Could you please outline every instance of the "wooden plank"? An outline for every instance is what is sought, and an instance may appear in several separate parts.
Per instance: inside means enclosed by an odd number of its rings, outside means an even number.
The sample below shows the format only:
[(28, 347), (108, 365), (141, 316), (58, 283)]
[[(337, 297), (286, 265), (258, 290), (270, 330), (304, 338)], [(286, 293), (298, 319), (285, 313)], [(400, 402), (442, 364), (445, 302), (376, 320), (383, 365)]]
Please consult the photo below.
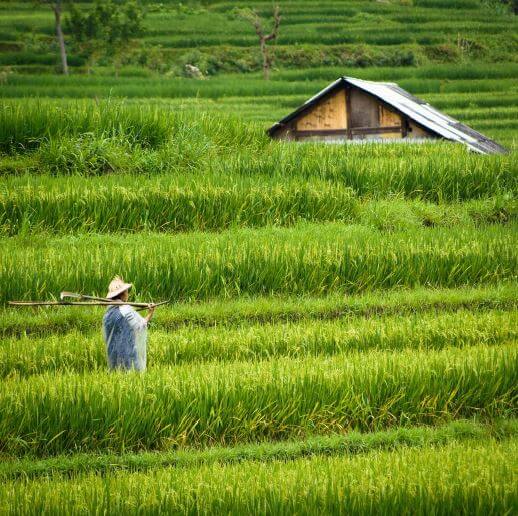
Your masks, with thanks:
[(402, 126), (393, 126), (391, 127), (366, 127), (347, 129), (329, 129), (323, 130), (319, 129), (311, 130), (296, 130), (291, 134), (296, 137), (323, 136), (341, 135), (346, 136), (353, 135), (360, 135), (394, 133), (401, 135), (402, 130)]
[(300, 131), (311, 130), (324, 130), (345, 129), (347, 125), (346, 114), (346, 100), (344, 90), (341, 89), (322, 99), (307, 113), (301, 116), (296, 122), (296, 129)]
[(350, 93), (351, 101), (350, 119), (351, 121), (350, 128), (361, 127), (376, 127), (380, 125), (379, 114), (379, 103), (376, 98), (357, 88), (353, 88)]
[(402, 126), (398, 125), (397, 126), (383, 127), (360, 127), (351, 129), (352, 135), (370, 134), (374, 134), (393, 133), (398, 132), (401, 134), (402, 130)]
[(393, 110), (389, 109), (384, 105), (380, 103), (379, 106), (379, 110), (380, 126), (385, 127), (397, 126), (402, 124), (401, 116)]
[(408, 134), (409, 125), (408, 118), (404, 118), (402, 122), (402, 132), (401, 136), (402, 138), (406, 138)]
[(417, 139), (429, 138), (432, 139), (437, 138), (434, 134), (426, 130), (421, 126), (416, 123), (412, 120), (409, 120), (409, 127), (407, 135), (407, 138), (412, 139), (416, 138)]
[(347, 135), (348, 131), (345, 129), (331, 129), (329, 130), (298, 130), (293, 133), (298, 137), (315, 136)]
[(347, 137), (348, 139), (352, 139), (351, 124), (351, 89), (352, 88), (348, 87), (345, 89), (346, 103), (346, 117)]

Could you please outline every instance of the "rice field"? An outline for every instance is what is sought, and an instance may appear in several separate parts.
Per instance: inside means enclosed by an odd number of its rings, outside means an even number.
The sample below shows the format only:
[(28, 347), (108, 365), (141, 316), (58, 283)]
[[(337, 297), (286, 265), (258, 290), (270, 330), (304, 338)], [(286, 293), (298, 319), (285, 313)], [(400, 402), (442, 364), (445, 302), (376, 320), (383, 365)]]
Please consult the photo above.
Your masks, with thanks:
[[(518, 207), (516, 18), (499, 2), (453, 0), (281, 2), (283, 18), (270, 81), (262, 80), (256, 37), (249, 25), (234, 15), (235, 2), (146, 2), (145, 31), (135, 47), (149, 50), (158, 44), (159, 68), (149, 65), (145, 52), (117, 70), (102, 60), (92, 70), (73, 44), (69, 49), (70, 77), (58, 76), (51, 9), (19, 0), (0, 4), (0, 514), (429, 514), (515, 514), (518, 506), (516, 467), (518, 460)], [(393, 82), (510, 149), (506, 155), (480, 156), (452, 143), (333, 145), (270, 141), (265, 129), (341, 75)], [(104, 296), (110, 279), (117, 274), (134, 283), (133, 300), (164, 301), (149, 326), (147, 373), (108, 372), (101, 328), (104, 308), (58, 307), (13, 308), (8, 300), (57, 299), (62, 289)], [(185, 62), (201, 67), (205, 80), (189, 79), (181, 72)], [(248, 4), (267, 17), (272, 5), (254, 0)]]
[[(229, 513), (234, 514), (270, 512), (312, 514), (315, 509), (332, 513), (367, 514), (378, 514), (381, 509), (387, 513), (409, 514), (407, 500), (412, 498), (413, 508), (425, 512), (428, 508), (440, 505), (439, 514), (466, 513), (504, 513), (512, 511), (516, 503), (513, 472), (509, 460), (516, 456), (516, 439), (511, 438), (496, 442), (492, 440), (482, 443), (469, 441), (422, 449), (403, 448), (396, 451), (378, 451), (356, 456), (316, 457), (270, 463), (249, 460), (244, 464), (213, 464), (183, 469), (168, 467), (146, 473), (116, 473), (105, 478), (89, 473), (68, 480), (61, 478), (45, 478), (27, 482), (7, 482), (0, 487), (2, 508), (9, 512), (15, 502), (19, 512), (47, 512), (49, 507), (72, 513), (125, 512)], [(114, 491), (121, 495), (113, 499)]]
[(326, 433), (355, 429), (363, 431), (381, 430), (394, 425), (432, 424), (458, 418), (488, 418), (513, 416), (516, 399), (516, 345), (503, 344), (496, 347), (478, 346), (427, 351), (404, 350), (396, 354), (387, 351), (353, 352), (327, 357), (283, 358), (250, 362), (191, 364), (158, 368), (139, 377), (102, 372), (81, 374), (64, 372), (58, 376), (46, 373), (25, 378), (10, 378), (4, 381), (5, 388), (0, 397), (0, 406), (4, 415), (0, 427), (1, 451), (9, 456), (27, 453), (42, 456), (67, 452), (161, 450), (180, 445), (196, 446), (294, 438), (325, 429)]
[[(153, 356), (153, 364), (159, 366), (198, 363), (272, 359), (278, 357), (328, 356), (354, 351), (415, 349), (424, 350), (441, 349), (452, 346), (461, 348), (483, 344), (490, 346), (514, 341), (518, 337), (517, 328), (518, 319), (513, 306), (506, 309), (459, 310), (452, 313), (433, 312), (421, 314), (380, 316), (375, 319), (355, 316), (326, 320), (297, 321), (270, 323), (252, 323), (244, 321), (234, 326), (220, 326), (200, 327), (191, 323), (172, 332), (166, 329), (156, 329), (152, 339), (157, 349)], [(5, 338), (0, 354), (0, 377), (16, 376), (21, 377), (63, 370), (71, 372), (101, 371), (105, 369), (104, 350), (99, 345), (98, 331), (86, 333), (73, 330), (64, 334), (47, 333), (39, 338), (35, 334)]]
[[(517, 260), (515, 241), (516, 225), (503, 226), (493, 225), (482, 228), (426, 228), (415, 230), (388, 232), (365, 226), (330, 223), (326, 224), (305, 224), (287, 228), (241, 229), (209, 234), (202, 232), (171, 236), (158, 234), (116, 235), (90, 235), (50, 238), (44, 234), (6, 238), (1, 242), (5, 253), (0, 266), (0, 280), (4, 286), (0, 299), (27, 299), (60, 292), (64, 285), (76, 285), (76, 289), (101, 294), (105, 287), (104, 274), (111, 277), (118, 273), (133, 278), (136, 293), (144, 298), (157, 297), (174, 300), (201, 300), (216, 297), (228, 298), (243, 295), (284, 294), (321, 295), (337, 290), (346, 294), (375, 289), (419, 286), (440, 287), (487, 284), (516, 280)], [(91, 271), (103, 271), (103, 275), (93, 275)]]

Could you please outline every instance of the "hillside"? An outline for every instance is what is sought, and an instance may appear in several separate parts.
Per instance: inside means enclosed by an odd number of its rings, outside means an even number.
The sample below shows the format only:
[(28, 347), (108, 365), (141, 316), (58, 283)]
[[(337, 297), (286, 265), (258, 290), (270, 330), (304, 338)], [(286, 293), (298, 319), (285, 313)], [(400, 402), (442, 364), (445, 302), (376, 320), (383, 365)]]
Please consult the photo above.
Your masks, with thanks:
[[(303, 1), (281, 2), (282, 22), (278, 41), (272, 46), (274, 69), (271, 82), (264, 81), (260, 74), (261, 60), (256, 37), (250, 24), (235, 15), (236, 2), (213, 2), (177, 4), (170, 2), (146, 4), (145, 33), (129, 53), (117, 77), (110, 61), (101, 59), (88, 69), (79, 49), (69, 45), (70, 78), (59, 76), (59, 57), (53, 31), (53, 14), (47, 6), (34, 7), (31, 2), (7, 2), (0, 5), (0, 63), (3, 67), (0, 93), (1, 97), (122, 97), (130, 99), (151, 98), (163, 108), (234, 113), (241, 119), (259, 121), (265, 127), (284, 115), (337, 77), (345, 74), (367, 79), (396, 81), (403, 87), (507, 146), (513, 147), (516, 119), (518, 63), (517, 18), (497, 2), (419, 0), (383, 2), (375, 1), (327, 2), (316, 5)], [(207, 80), (185, 79), (185, 64), (197, 65)], [(264, 17), (271, 16), (271, 7), (268, 3), (250, 2)]]
[[(503, 62), (516, 61), (518, 52), (516, 17), (508, 13), (497, 1), (459, 0), (325, 1), (317, 4), (300, 0), (280, 3), (282, 19), (280, 33), (274, 49), (276, 65), (280, 68), (301, 68), (329, 66), (403, 66), (470, 61)], [(131, 64), (181, 75), (181, 65), (187, 63), (198, 66), (204, 74), (259, 71), (260, 67), (257, 38), (250, 23), (236, 15), (236, 7), (253, 7), (266, 19), (271, 17), (271, 4), (267, 2), (188, 2), (181, 4), (166, 1), (161, 3), (145, 3), (147, 12), (144, 24), (144, 33), (139, 42), (139, 50), (126, 58)], [(52, 71), (59, 63), (54, 42), (54, 17), (48, 6), (43, 5), (35, 9), (32, 2), (3, 2), (1, 11), (0, 32), (2, 54), (0, 63), (26, 73)], [(84, 72), (85, 59), (80, 50), (72, 45), (69, 52), (70, 63), (73, 69)], [(80, 8), (88, 8), (88, 3), (78, 4)]]

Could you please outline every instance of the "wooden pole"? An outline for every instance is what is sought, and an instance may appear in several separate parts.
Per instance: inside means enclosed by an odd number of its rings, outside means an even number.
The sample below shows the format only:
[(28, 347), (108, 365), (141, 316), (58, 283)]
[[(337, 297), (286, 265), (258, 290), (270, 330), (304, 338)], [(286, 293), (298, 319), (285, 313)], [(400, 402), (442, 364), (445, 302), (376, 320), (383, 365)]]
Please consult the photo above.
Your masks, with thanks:
[(170, 301), (165, 301), (157, 303), (136, 303), (116, 301), (108, 302), (77, 302), (55, 301), (9, 301), (8, 304), (12, 306), (111, 306), (113, 305), (118, 306), (127, 305), (144, 309), (164, 305)]

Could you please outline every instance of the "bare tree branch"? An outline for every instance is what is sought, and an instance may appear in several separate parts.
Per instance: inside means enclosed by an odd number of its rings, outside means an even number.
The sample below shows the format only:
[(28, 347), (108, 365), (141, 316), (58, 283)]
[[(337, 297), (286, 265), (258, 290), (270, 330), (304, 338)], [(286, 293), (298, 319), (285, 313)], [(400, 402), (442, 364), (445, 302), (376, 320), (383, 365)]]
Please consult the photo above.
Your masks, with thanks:
[(260, 48), (263, 59), (263, 69), (264, 77), (267, 81), (269, 78), (269, 74), (272, 62), (266, 43), (276, 39), (278, 35), (281, 19), (279, 5), (275, 6), (273, 16), (274, 20), (273, 27), (270, 33), (265, 35), (265, 31), (263, 27), (262, 21), (258, 14), (255, 10), (247, 9), (238, 11), (239, 16), (247, 20), (252, 24), (259, 39)]
[(281, 19), (279, 6), (275, 6), (274, 12), (273, 17), (274, 15), (274, 25), (272, 30), (270, 34), (264, 36), (264, 40), (267, 41), (274, 40), (277, 38)]

